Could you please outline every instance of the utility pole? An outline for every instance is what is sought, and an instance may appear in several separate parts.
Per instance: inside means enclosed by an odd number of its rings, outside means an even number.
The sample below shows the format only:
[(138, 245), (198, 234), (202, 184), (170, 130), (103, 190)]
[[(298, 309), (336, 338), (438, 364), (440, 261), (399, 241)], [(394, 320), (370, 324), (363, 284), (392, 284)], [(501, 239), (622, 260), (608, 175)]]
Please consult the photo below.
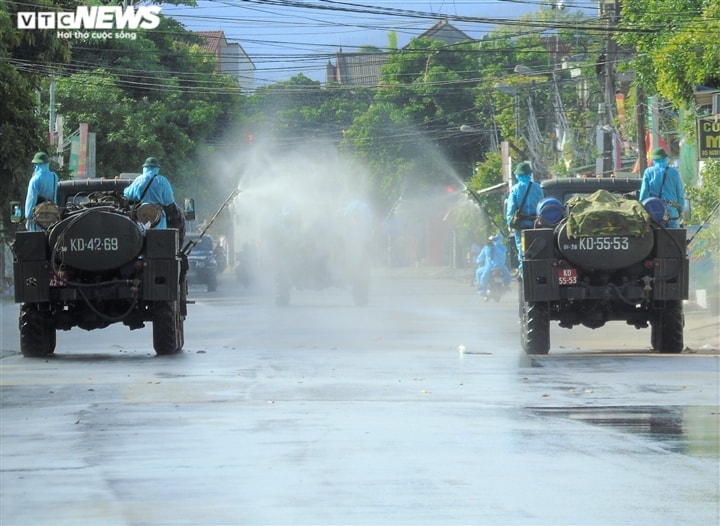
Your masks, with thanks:
[(56, 77), (53, 72), (51, 79), (50, 85), (49, 102), (49, 130), (48, 141), (50, 146), (55, 145), (56, 117), (55, 109), (56, 101)]
[(614, 171), (613, 158), (619, 158), (614, 137), (615, 124), (613, 108), (616, 102), (615, 97), (615, 65), (618, 54), (618, 47), (612, 37), (619, 13), (619, 6), (617, 0), (600, 0), (600, 15), (606, 17), (607, 22), (606, 39), (604, 57), (604, 61), (599, 64), (599, 71), (603, 77), (603, 101), (598, 106), (598, 114), (599, 122), (596, 128), (596, 132), (598, 155), (596, 162), (596, 174), (601, 175), (611, 175)]
[(652, 96), (654, 97), (650, 97), (651, 127), (651, 150), (657, 149), (660, 145), (660, 122), (659, 101), (657, 96)]
[(645, 126), (646, 116), (644, 101), (644, 91), (641, 85), (638, 84), (636, 88), (635, 103), (635, 108), (637, 132), (638, 166), (640, 176), (642, 175), (647, 167), (647, 154), (645, 140), (646, 130)]
[(617, 0), (613, 0), (609, 6), (606, 13), (607, 17), (607, 29), (605, 58), (604, 73), (605, 77), (604, 88), (604, 95), (606, 110), (607, 123), (612, 125), (614, 121), (614, 116), (613, 107), (615, 103), (615, 83), (616, 77), (615, 72), (618, 53), (618, 46), (613, 38), (614, 30), (619, 14), (619, 5)]

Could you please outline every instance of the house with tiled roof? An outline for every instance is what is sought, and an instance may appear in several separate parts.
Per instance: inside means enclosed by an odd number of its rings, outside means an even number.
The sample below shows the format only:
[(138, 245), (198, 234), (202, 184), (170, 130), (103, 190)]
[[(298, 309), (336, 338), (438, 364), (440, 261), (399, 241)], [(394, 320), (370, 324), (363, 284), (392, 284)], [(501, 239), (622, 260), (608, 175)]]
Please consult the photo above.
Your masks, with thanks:
[[(387, 53), (379, 52), (364, 52), (346, 53), (340, 48), (335, 57), (335, 65), (330, 60), (326, 67), (326, 82), (350, 86), (364, 86), (373, 87), (379, 85), (380, 73), (381, 69), (387, 60)], [(453, 26), (446, 20), (440, 20), (429, 29), (417, 37), (441, 41), (449, 45), (473, 40), (468, 35)]]
[(387, 54), (380, 52), (366, 52), (346, 53), (340, 48), (336, 55), (336, 61), (334, 65), (329, 61), (326, 67), (326, 82), (334, 82), (343, 85), (373, 87), (378, 85), (380, 74), (380, 70), (387, 60)]
[(441, 41), (449, 45), (458, 44), (464, 42), (468, 42), (473, 40), (470, 36), (450, 24), (447, 19), (439, 20), (439, 21), (430, 28), (418, 36), (418, 38), (423, 38), (432, 40)]
[(237, 79), (241, 87), (245, 90), (251, 91), (255, 89), (255, 72), (256, 68), (253, 62), (239, 43), (228, 41), (223, 31), (200, 31), (195, 33), (204, 38), (204, 43), (200, 45), (202, 49), (212, 54), (216, 57), (216, 72), (231, 75)]

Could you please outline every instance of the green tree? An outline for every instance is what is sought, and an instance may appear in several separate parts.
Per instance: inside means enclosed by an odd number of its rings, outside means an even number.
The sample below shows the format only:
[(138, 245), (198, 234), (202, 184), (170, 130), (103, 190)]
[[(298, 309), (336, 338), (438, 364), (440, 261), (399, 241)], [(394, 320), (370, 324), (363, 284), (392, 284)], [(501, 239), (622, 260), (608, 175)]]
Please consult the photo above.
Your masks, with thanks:
[(232, 121), (239, 118), (242, 99), (236, 79), (215, 73), (215, 59), (200, 48), (198, 36), (187, 31), (176, 21), (162, 17), (158, 30), (136, 32), (136, 40), (93, 40), (77, 43), (70, 66), (58, 73), (57, 102), (65, 118), (66, 129), (75, 130), (82, 123), (87, 123), (91, 132), (96, 134), (96, 164), (98, 176), (112, 177), (122, 172), (137, 172), (144, 158), (151, 155), (161, 158), (164, 173), (170, 174), (177, 192), (181, 195), (193, 194), (200, 197), (208, 192), (208, 185), (203, 183), (201, 163), (212, 151), (211, 144), (222, 141)]
[(623, 0), (617, 41), (635, 51), (635, 57), (628, 66), (636, 73), (636, 80), (644, 89), (647, 95), (659, 94), (678, 108), (690, 108), (694, 102), (693, 92), (702, 85), (720, 90), (720, 48), (717, 37), (720, 32), (720, 3), (711, 1), (685, 0)]
[(438, 187), (459, 178), (469, 178), (472, 157), (467, 140), (459, 131), (460, 125), (465, 122), (464, 115), (472, 106), (473, 96), (471, 89), (476, 83), (476, 57), (473, 44), (447, 45), (437, 41), (414, 39), (407, 47), (391, 52), (381, 74), (381, 82), (372, 104), (345, 129), (345, 145), (356, 153), (371, 169), (374, 190), (379, 209), (390, 208), (400, 195), (431, 186)]
[(466, 114), (473, 106), (473, 87), (477, 85), (477, 64), (476, 45), (470, 43), (451, 45), (438, 41), (419, 38), (413, 40), (402, 50), (391, 53), (382, 71), (381, 85), (375, 98), (376, 102), (388, 102), (401, 109), (404, 119), (412, 123), (414, 128), (436, 143), (449, 160), (465, 163), (464, 168), (459, 166), (456, 171), (469, 173), (472, 158), (467, 150), (467, 143), (463, 140), (458, 141), (457, 131), (466, 120)]
[[(412, 156), (413, 142), (412, 124), (402, 113), (401, 109), (393, 104), (383, 102), (370, 105), (367, 111), (355, 118), (352, 124), (344, 131), (345, 145), (370, 168), (370, 186), (374, 202), (379, 210), (389, 210), (404, 191), (407, 176), (420, 168)], [(418, 138), (417, 132), (413, 137)]]
[[(509, 141), (513, 148), (511, 153), (515, 162), (530, 157), (528, 138), (536, 142), (538, 151), (534, 163), (557, 173), (565, 173), (571, 167), (587, 164), (595, 158), (595, 137), (594, 128), (599, 91), (595, 67), (603, 43), (594, 22), (581, 14), (552, 9), (542, 9), (521, 18), (516, 26), (498, 28), (483, 37), (479, 43), (479, 83), (476, 93), (474, 118), (478, 129), (496, 130), (500, 139)], [(563, 136), (558, 136), (560, 110), (554, 97), (556, 89), (559, 93), (566, 125)], [(531, 128), (529, 116), (531, 107), (536, 119), (537, 131)], [(550, 37), (541, 29), (549, 26), (557, 29)], [(516, 95), (508, 94), (514, 90)]]
[[(484, 162), (478, 163), (476, 172), (473, 178), (468, 185), (469, 189), (475, 192), (475, 197), (485, 213), (489, 218), (493, 226), (489, 230), (498, 230), (504, 234), (508, 234), (504, 214), (504, 200), (507, 194), (507, 188), (491, 192), (478, 194), (477, 193), (489, 188), (497, 186), (503, 182), (502, 175), (502, 160), (500, 154), (496, 152), (488, 153)], [(485, 232), (489, 235), (490, 232)]]
[[(70, 57), (70, 46), (68, 42), (58, 39), (49, 31), (20, 31), (16, 29), (16, 17), (21, 5), (15, 2), (1, 1), (0, 6), (0, 171), (4, 181), (0, 188), (0, 203), (3, 215), (7, 214), (9, 200), (24, 200), (27, 183), (33, 171), (29, 162), (35, 152), (46, 147), (47, 140), (45, 135), (47, 128), (37, 114), (36, 92), (39, 88), (43, 77)], [(48, 0), (35, 3), (37, 9), (58, 10), (75, 2), (52, 2)]]
[(321, 139), (338, 144), (342, 139), (344, 130), (352, 124), (354, 118), (362, 114), (368, 107), (372, 100), (372, 91), (366, 88), (355, 87), (351, 90), (332, 83), (324, 88), (318, 81), (314, 81), (303, 75), (299, 74), (288, 81), (280, 82), (258, 88), (255, 93), (248, 97), (245, 129), (261, 141), (264, 136), (272, 137), (284, 146), (300, 144), (309, 140)]
[[(688, 110), (689, 115), (695, 115), (694, 92), (701, 86), (720, 90), (720, 47), (717, 42), (717, 36), (720, 32), (720, 3), (710, 1), (684, 0), (624, 0), (617, 38), (619, 42), (635, 51), (635, 57), (628, 66), (635, 72), (636, 84), (642, 87), (646, 95), (659, 95), (670, 103), (675, 111)], [(695, 259), (710, 258), (715, 269), (719, 268), (720, 224), (716, 207), (720, 201), (720, 162), (707, 162), (700, 176), (700, 184), (686, 186), (686, 193), (692, 204), (691, 224), (699, 225), (702, 221), (708, 220), (692, 244), (691, 256)], [(680, 131), (691, 144), (695, 133), (692, 125)], [(717, 297), (717, 271), (713, 271), (715, 293)]]
[[(713, 161), (706, 164), (701, 174), (702, 185), (698, 186), (691, 186), (686, 188), (687, 197), (691, 200), (692, 206), (691, 224), (700, 225), (706, 221), (693, 244), (693, 258), (697, 259), (707, 257), (713, 260), (714, 268), (720, 268), (720, 214), (717, 207), (720, 202), (720, 161)], [(717, 286), (717, 272), (714, 275)]]

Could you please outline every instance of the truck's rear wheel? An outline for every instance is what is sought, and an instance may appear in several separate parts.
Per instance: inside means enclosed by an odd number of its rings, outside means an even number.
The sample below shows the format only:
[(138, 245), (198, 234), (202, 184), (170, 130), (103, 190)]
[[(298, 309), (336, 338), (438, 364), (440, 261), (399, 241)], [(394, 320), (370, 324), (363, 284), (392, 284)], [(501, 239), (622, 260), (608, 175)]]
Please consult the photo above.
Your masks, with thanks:
[(651, 322), (651, 344), (653, 349), (661, 353), (671, 353), (676, 354), (682, 352), (684, 345), (683, 332), (684, 322), (682, 302), (676, 300), (666, 302), (664, 307), (655, 313), (654, 319)]
[(292, 283), (289, 275), (290, 274), (282, 271), (277, 272), (275, 278), (275, 286), (276, 290), (275, 299), (275, 304), (278, 306), (288, 306), (290, 301)]
[(287, 289), (278, 290), (275, 297), (275, 304), (278, 306), (282, 306), (284, 307), (289, 305), (290, 299), (290, 290), (286, 288)]
[(521, 327), (521, 343), (524, 351), (528, 354), (536, 355), (549, 353), (550, 345), (550, 340), (549, 309), (547, 303), (535, 302), (524, 302), (522, 306)]
[(153, 327), (153, 346), (157, 355), (169, 355), (181, 352), (184, 340), (184, 326), (182, 317), (179, 311), (179, 307), (177, 302), (156, 302), (154, 306), (152, 323)]
[(355, 283), (352, 288), (353, 299), (354, 305), (360, 307), (364, 307), (368, 306), (369, 300), (369, 284), (366, 282), (361, 282), (359, 283)]
[(369, 299), (370, 278), (368, 269), (361, 269), (356, 272), (352, 278), (352, 293), (355, 306), (364, 307), (368, 305)]
[(213, 292), (217, 290), (218, 283), (217, 280), (217, 276), (215, 272), (213, 271), (208, 274), (207, 281), (207, 291), (209, 292)]
[(184, 343), (184, 317), (179, 311), (177, 317), (177, 322), (176, 326), (177, 342), (178, 347), (177, 352), (183, 351)]
[(52, 324), (51, 312), (38, 310), (34, 304), (22, 304), (20, 311), (19, 325), (20, 331), (20, 345), (23, 356), (28, 357), (43, 357), (53, 354), (56, 346), (56, 331)]

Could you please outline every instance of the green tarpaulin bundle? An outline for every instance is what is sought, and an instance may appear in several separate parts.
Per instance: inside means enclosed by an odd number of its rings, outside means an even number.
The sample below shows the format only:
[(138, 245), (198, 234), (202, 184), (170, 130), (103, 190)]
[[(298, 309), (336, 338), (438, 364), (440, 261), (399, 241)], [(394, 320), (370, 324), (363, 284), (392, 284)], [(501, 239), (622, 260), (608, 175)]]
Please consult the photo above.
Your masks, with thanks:
[(594, 236), (617, 235), (625, 235), (637, 237), (643, 236), (650, 231), (650, 217), (640, 202), (636, 200), (623, 198), (606, 190), (599, 190), (587, 197), (576, 196), (567, 201), (568, 214), (567, 229), (568, 237), (572, 238)]

